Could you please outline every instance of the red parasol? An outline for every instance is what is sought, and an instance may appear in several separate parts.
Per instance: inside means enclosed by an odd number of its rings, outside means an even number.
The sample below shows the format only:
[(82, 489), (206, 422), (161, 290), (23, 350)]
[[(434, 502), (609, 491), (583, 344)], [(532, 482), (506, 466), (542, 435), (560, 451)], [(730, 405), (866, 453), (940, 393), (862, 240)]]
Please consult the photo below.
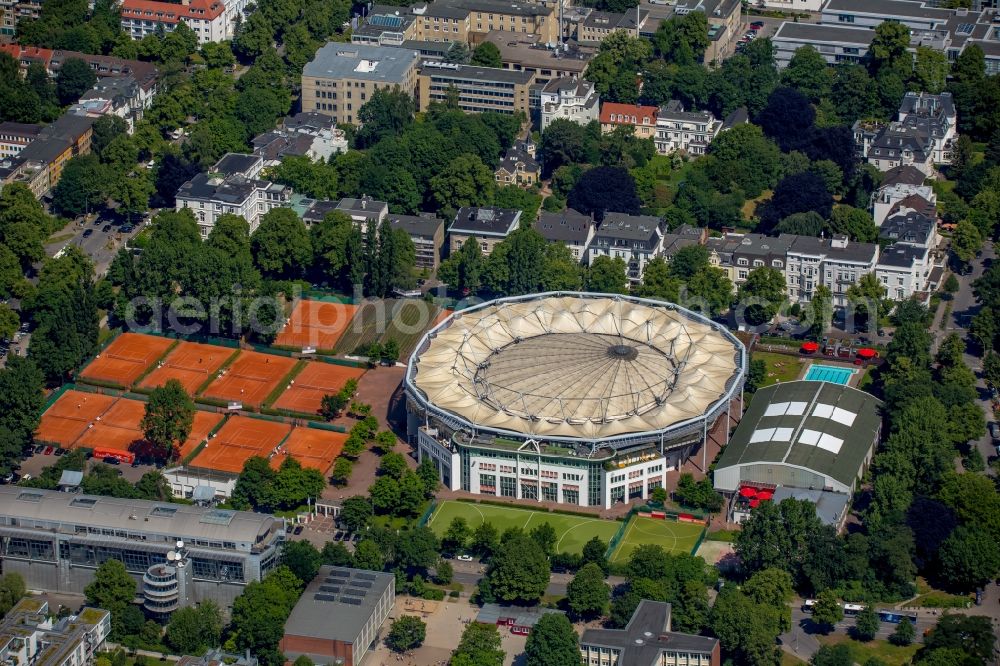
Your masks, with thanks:
[(758, 492), (756, 496), (756, 499), (763, 501), (771, 500), (774, 494), (772, 490), (767, 489), (763, 489)]
[(749, 503), (750, 508), (755, 508), (760, 504), (760, 500), (758, 499), (751, 499)]
[(819, 348), (819, 344), (815, 342), (806, 342), (801, 345), (800, 351), (807, 353), (811, 353), (816, 352)]
[(740, 495), (745, 498), (752, 498), (757, 495), (757, 491), (754, 487), (744, 486), (740, 491)]
[(861, 358), (867, 358), (865, 359), (876, 357), (877, 353), (874, 349), (868, 348), (862, 348), (857, 351), (857, 356)]

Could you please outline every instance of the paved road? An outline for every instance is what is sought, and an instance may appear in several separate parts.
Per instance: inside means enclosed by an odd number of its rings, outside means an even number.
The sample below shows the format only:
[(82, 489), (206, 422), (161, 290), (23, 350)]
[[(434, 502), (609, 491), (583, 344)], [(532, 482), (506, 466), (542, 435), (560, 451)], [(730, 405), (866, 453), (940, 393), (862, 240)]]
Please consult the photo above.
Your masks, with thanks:
[(75, 245), (83, 250), (95, 264), (95, 273), (100, 277), (106, 272), (119, 248), (140, 230), (143, 223), (141, 218), (137, 218), (133, 231), (126, 234), (120, 233), (121, 222), (100, 213), (97, 217), (91, 216), (85, 222), (82, 218), (72, 222), (53, 236), (57, 237), (72, 233), (73, 238), (45, 246), (46, 254), (50, 257), (54, 257), (61, 250), (71, 245)]
[[(980, 308), (976, 301), (972, 288), (972, 283), (979, 278), (997, 257), (993, 245), (987, 242), (980, 256), (973, 261), (971, 274), (964, 276), (958, 276), (960, 288), (951, 302), (952, 306), (951, 313), (942, 330), (938, 323), (944, 316), (944, 312), (947, 301), (942, 303), (932, 328), (935, 349), (948, 334), (955, 332), (964, 338), (967, 334), (967, 327)], [(964, 357), (965, 363), (977, 373), (977, 388), (979, 395), (978, 403), (982, 409), (988, 421), (993, 420), (992, 411), (989, 396), (981, 370), (982, 359), (967, 352)], [(997, 454), (991, 438), (987, 432), (976, 444), (984, 460), (989, 460)], [(987, 473), (993, 475), (995, 470), (987, 466)]]
[[(792, 607), (792, 630), (779, 636), (779, 642), (783, 650), (792, 654), (805, 661), (809, 661), (814, 654), (820, 649), (821, 644), (816, 637), (818, 632), (811, 619), (811, 615), (803, 612), (800, 607)], [(926, 612), (919, 617), (915, 625), (917, 642), (922, 642), (924, 632), (933, 627), (938, 618)], [(835, 625), (831, 633), (847, 634), (855, 625), (855, 617), (846, 617)], [(883, 621), (875, 638), (886, 639), (895, 631), (897, 625)]]

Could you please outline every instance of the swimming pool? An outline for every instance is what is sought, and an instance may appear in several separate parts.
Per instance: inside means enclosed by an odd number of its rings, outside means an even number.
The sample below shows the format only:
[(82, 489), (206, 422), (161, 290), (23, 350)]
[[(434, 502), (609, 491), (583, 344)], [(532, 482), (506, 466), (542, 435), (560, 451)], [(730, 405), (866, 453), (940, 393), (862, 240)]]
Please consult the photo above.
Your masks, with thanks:
[(824, 381), (837, 384), (847, 385), (856, 370), (850, 368), (813, 364), (808, 369), (804, 379), (810, 381)]

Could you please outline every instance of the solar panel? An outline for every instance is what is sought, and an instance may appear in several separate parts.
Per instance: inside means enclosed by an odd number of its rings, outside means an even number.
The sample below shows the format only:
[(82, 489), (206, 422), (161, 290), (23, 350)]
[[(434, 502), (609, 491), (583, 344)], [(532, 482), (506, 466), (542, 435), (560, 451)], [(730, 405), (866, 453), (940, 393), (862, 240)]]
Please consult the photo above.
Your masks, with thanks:
[(324, 594), (314, 594), (314, 600), (319, 601), (336, 602), (338, 598), (334, 595)]
[(360, 581), (356, 580), (351, 583), (356, 587), (368, 589), (372, 589), (373, 583), (369, 581)]
[(971, 34), (974, 29), (974, 24), (970, 23), (960, 23), (957, 28), (956, 31), (957, 34)]
[(321, 585), (318, 589), (322, 592), (338, 594), (340, 593), (341, 589), (340, 587), (328, 585)]
[(375, 574), (359, 572), (355, 574), (356, 578), (369, 581), (373, 581), (377, 580), (377, 576)]
[(343, 591), (343, 595), (350, 595), (360, 597), (366, 596), (366, 590), (357, 588), (349, 588)]
[(368, 22), (373, 25), (385, 27), (396, 28), (401, 27), (403, 22), (401, 17), (390, 15), (376, 15), (370, 17)]
[(96, 503), (96, 499), (90, 498), (75, 498), (70, 504), (71, 506), (84, 507), (93, 507)]
[(363, 604), (361, 599), (341, 597), (340, 602), (346, 604), (359, 606)]

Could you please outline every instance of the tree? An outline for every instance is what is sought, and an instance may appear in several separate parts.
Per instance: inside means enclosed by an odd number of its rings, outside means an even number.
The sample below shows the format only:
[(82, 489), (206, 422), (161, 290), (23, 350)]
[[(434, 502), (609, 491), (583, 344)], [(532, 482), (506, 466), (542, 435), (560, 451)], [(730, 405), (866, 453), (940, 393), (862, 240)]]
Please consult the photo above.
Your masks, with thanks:
[(910, 32), (907, 26), (896, 21), (884, 21), (876, 27), (874, 37), (870, 46), (870, 54), (873, 67), (873, 73), (888, 69), (908, 75), (910, 71), (910, 57), (907, 51), (909, 46)]
[(6, 615), (15, 604), (27, 594), (25, 583), (20, 574), (14, 573), (8, 573), (0, 577), (0, 616)]
[(136, 583), (128, 574), (124, 565), (120, 560), (107, 559), (95, 570), (92, 582), (83, 589), (88, 604), (111, 612), (112, 634), (116, 639), (122, 638), (122, 616), (126, 608), (130, 606), (135, 596), (136, 588)]
[(588, 291), (600, 293), (623, 294), (628, 293), (628, 277), (626, 272), (627, 268), (624, 260), (620, 257), (612, 257), (601, 255), (594, 260), (586, 271), (584, 283)]
[(78, 155), (67, 163), (58, 182), (52, 191), (53, 205), (54, 210), (63, 215), (74, 216), (91, 212), (100, 205), (111, 189), (113, 175), (107, 167), (101, 164), (95, 155)]
[(639, 213), (641, 202), (636, 192), (635, 181), (626, 169), (618, 167), (600, 166), (589, 170), (584, 173), (570, 192), (568, 198), (568, 205), (581, 213), (592, 215), (597, 222), (603, 221), (606, 212), (620, 212), (634, 215)]
[(333, 468), (331, 472), (331, 484), (341, 486), (346, 485), (353, 470), (353, 464), (351, 460), (343, 456), (338, 456), (335, 460)]
[(381, 460), (378, 469), (379, 474), (386, 475), (398, 480), (402, 477), (404, 472), (407, 468), (406, 461), (402, 454), (394, 452), (384, 454)]
[(567, 604), (571, 611), (577, 616), (589, 619), (603, 614), (607, 608), (610, 598), (610, 590), (604, 580), (605, 574), (598, 563), (590, 562), (583, 565), (567, 586)]
[(393, 620), (385, 643), (395, 652), (404, 653), (421, 645), (426, 637), (426, 624), (420, 619), (414, 616), (405, 615)]
[(311, 263), (313, 254), (309, 233), (299, 217), (290, 208), (275, 208), (262, 216), (259, 226), (251, 237), (251, 245), (255, 263), (263, 274), (280, 279), (290, 279), (302, 276)]
[(341, 416), (344, 410), (348, 405), (350, 401), (349, 397), (341, 393), (324, 395), (321, 400), (320, 415), (328, 421), (332, 420)]
[(495, 187), (495, 183), (492, 170), (475, 154), (463, 154), (456, 157), (435, 176), (430, 179), (429, 185), (432, 198), (440, 208), (449, 211), (455, 211), (461, 207), (486, 205), (492, 198)]
[(369, 489), (369, 494), (376, 512), (381, 513), (392, 513), (396, 509), (400, 499), (400, 486), (398, 481), (391, 477), (380, 477)]
[(786, 176), (779, 182), (770, 201), (763, 210), (761, 219), (765, 229), (771, 229), (781, 220), (793, 214), (811, 211), (815, 212), (825, 219), (831, 216), (833, 200), (823, 177), (812, 171), (803, 171)]
[(32, 437), (38, 425), (45, 400), (43, 392), (44, 375), (33, 361), (16, 355), (8, 356), (6, 367), (0, 370), (0, 473), (5, 475), (13, 471), (13, 467), (20, 459), (22, 449), (32, 441)]
[(195, 606), (187, 606), (176, 611), (170, 616), (170, 620), (166, 628), (165, 643), (179, 654), (198, 654), (211, 647), (219, 645), (223, 626), (221, 610), (213, 600), (206, 600)]
[(147, 441), (154, 446), (163, 458), (169, 458), (175, 453), (175, 448), (187, 440), (190, 435), (194, 420), (195, 408), (193, 401), (177, 379), (169, 379), (164, 386), (153, 389), (145, 406), (145, 411), (140, 426)]
[(357, 568), (375, 571), (382, 571), (385, 565), (385, 561), (378, 547), (372, 539), (362, 539), (357, 545), (355, 549), (353, 561), (353, 566)]
[(303, 581), (311, 581), (317, 574), (322, 562), (321, 554), (309, 541), (299, 540), (286, 543), (282, 552), (282, 561), (296, 577)]
[(579, 666), (580, 660), (579, 639), (572, 625), (563, 613), (545, 613), (538, 621), (529, 633), (525, 646), (525, 666)]
[(994, 537), (987, 531), (978, 526), (959, 525), (942, 544), (938, 554), (941, 576), (953, 587), (962, 591), (974, 589), (993, 578), (1000, 569), (1000, 546)]
[(547, 522), (533, 528), (529, 533), (530, 538), (537, 543), (547, 557), (551, 556), (554, 552), (555, 545), (557, 541), (557, 535), (554, 528)]
[(712, 631), (719, 639), (723, 650), (734, 656), (736, 663), (745, 663), (757, 666), (773, 665), (779, 658), (775, 643), (780, 631), (777, 619), (777, 609), (758, 605), (732, 585), (726, 585), (721, 591), (712, 609), (710, 623)]
[(323, 565), (344, 566), (351, 566), (352, 560), (352, 555), (343, 543), (339, 541), (328, 541), (323, 547), (321, 551), (321, 557)]
[(455, 289), (477, 291), (481, 283), (484, 261), (478, 240), (474, 237), (469, 237), (457, 252), (443, 262), (439, 268), (438, 275), (439, 279)]
[(451, 583), (454, 575), (454, 570), (451, 564), (447, 560), (441, 559), (435, 565), (434, 581), (440, 585), (447, 585)]
[(877, 612), (872, 604), (868, 604), (857, 614), (855, 627), (857, 639), (866, 642), (874, 639), (880, 628), (881, 622)]
[[(704, 13), (697, 14), (693, 13), (674, 17), (662, 22), (653, 37), (653, 44), (657, 53), (663, 57), (667, 62), (682, 65), (689, 65), (701, 61), (709, 44), (709, 33), (707, 20)], [(624, 8), (612, 11), (625, 12)], [(628, 7), (633, 8), (634, 4)]]
[(839, 644), (837, 645), (821, 645), (819, 650), (815, 653), (810, 661), (810, 666), (853, 666), (854, 660), (852, 657), (850, 647), (845, 644)]
[(833, 71), (827, 64), (823, 56), (813, 46), (807, 45), (797, 49), (781, 74), (782, 84), (796, 89), (805, 95), (813, 102), (818, 102), (828, 94), (831, 88)]
[(774, 231), (778, 233), (786, 233), (807, 236), (819, 236), (823, 230), (825, 222), (819, 214), (813, 211), (809, 211), (804, 213), (795, 213), (784, 218), (776, 225)]
[(251, 581), (233, 603), (230, 628), (234, 637), (235, 647), (239, 650), (249, 650), (268, 666), (279, 666), (283, 662), (277, 647), (283, 634), (283, 626), (302, 591), (303, 582), (291, 573), (287, 567), (279, 566), (269, 572), (262, 581)]
[(499, 546), (499, 533), (496, 527), (490, 522), (483, 522), (472, 531), (470, 549), (484, 558), (492, 557), (496, 552)]
[(78, 58), (69, 58), (63, 62), (56, 77), (56, 93), (60, 104), (66, 106), (77, 102), (84, 92), (93, 87), (97, 80), (96, 74), (89, 64)]
[(933, 94), (939, 94), (944, 90), (949, 70), (949, 65), (947, 57), (943, 52), (936, 49), (924, 46), (917, 46), (914, 64), (913, 77), (918, 90)]
[(460, 516), (453, 518), (441, 540), (442, 552), (446, 554), (451, 555), (463, 550), (470, 537), (471, 534), (465, 519)]
[(361, 126), (356, 135), (358, 143), (361, 147), (371, 147), (386, 136), (398, 136), (413, 120), (414, 107), (412, 97), (397, 86), (377, 89), (366, 103), (362, 105), (358, 112), (358, 116)]
[(745, 306), (745, 316), (748, 323), (757, 326), (769, 321), (776, 315), (785, 295), (785, 279), (781, 272), (776, 269), (766, 266), (761, 266), (750, 271), (740, 290), (740, 303)]
[(502, 63), (501, 54), (499, 48), (491, 42), (485, 41), (475, 48), (472, 54), (471, 60), (471, 64), (483, 67), (496, 68), (502, 68)]
[[(417, 468), (416, 473), (423, 485), (425, 495), (428, 499), (436, 493), (440, 484), (438, 468), (434, 460), (427, 456), (420, 463)], [(395, 437), (393, 434), (393, 444), (395, 444)]]
[(968, 220), (962, 220), (958, 224), (954, 231), (952, 238), (951, 247), (952, 252), (956, 259), (963, 264), (969, 264), (981, 248), (983, 243), (983, 238), (979, 230), (973, 223)]
[(550, 572), (549, 563), (541, 547), (532, 539), (522, 534), (511, 539), (493, 556), (487, 576), (491, 590), (502, 601), (514, 603), (533, 603), (540, 599), (548, 585)]
[(454, 652), (450, 663), (453, 666), (502, 666), (505, 654), (501, 648), (501, 638), (496, 624), (487, 624), (476, 622), (470, 622), (466, 627), (463, 632), (458, 646)]
[(832, 590), (824, 590), (817, 595), (816, 603), (813, 609), (812, 620), (824, 633), (828, 633), (835, 625), (843, 619), (843, 609), (837, 597), (836, 593)]
[(888, 640), (894, 645), (901, 646), (907, 646), (911, 644), (915, 638), (915, 631), (912, 621), (907, 617), (903, 617)]
[(831, 234), (843, 234), (849, 236), (850, 241), (870, 243), (876, 242), (878, 237), (878, 230), (870, 214), (865, 210), (860, 209), (845, 205), (839, 205), (833, 209), (827, 228)]
[(974, 616), (951, 614), (944, 614), (929, 634), (924, 639), (924, 649), (929, 652), (942, 649), (955, 649), (960, 650), (982, 664), (988, 663), (994, 656), (993, 649), (995, 638), (990, 618), (985, 616)]

